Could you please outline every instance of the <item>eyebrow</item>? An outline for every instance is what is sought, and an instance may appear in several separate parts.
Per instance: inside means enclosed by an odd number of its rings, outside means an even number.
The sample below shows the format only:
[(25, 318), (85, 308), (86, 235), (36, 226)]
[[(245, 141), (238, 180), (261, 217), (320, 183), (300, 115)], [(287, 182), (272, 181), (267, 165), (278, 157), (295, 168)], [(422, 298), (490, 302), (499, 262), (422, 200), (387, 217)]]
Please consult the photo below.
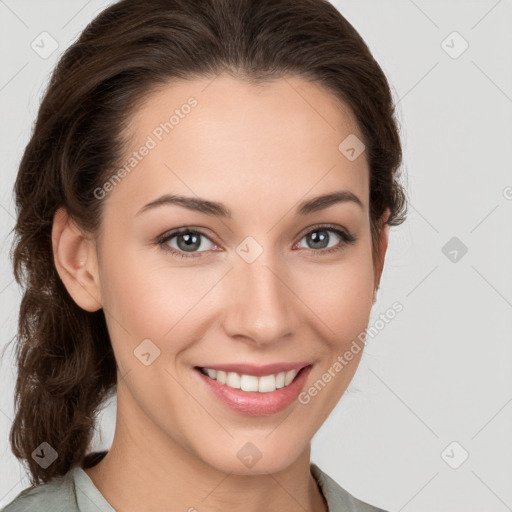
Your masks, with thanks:
[[(176, 205), (208, 215), (232, 219), (232, 212), (228, 207), (221, 203), (200, 198), (190, 197), (172, 194), (166, 194), (143, 206), (137, 213), (137, 215), (154, 208), (166, 205)], [(359, 198), (353, 193), (347, 190), (343, 190), (319, 196), (300, 203), (297, 209), (297, 214), (303, 216), (325, 209), (335, 204), (342, 203), (353, 203), (358, 205), (363, 209), (363, 204)]]

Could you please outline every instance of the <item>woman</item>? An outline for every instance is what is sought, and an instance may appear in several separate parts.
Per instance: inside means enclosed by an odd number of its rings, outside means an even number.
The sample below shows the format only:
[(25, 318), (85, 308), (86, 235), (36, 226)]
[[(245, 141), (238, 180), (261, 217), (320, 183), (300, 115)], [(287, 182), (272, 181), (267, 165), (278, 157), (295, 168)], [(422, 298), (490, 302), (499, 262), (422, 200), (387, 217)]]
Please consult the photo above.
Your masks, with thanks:
[[(24, 285), (17, 350), (16, 414), (10, 437), (13, 453), (28, 464), (32, 486), (19, 494), (4, 510), (106, 511), (236, 510), (374, 511), (381, 510), (356, 499), (310, 461), (310, 441), (344, 393), (357, 368), (386, 253), (389, 227), (404, 222), (406, 197), (398, 181), (401, 148), (388, 81), (356, 30), (326, 0), (121, 0), (96, 17), (60, 60), (41, 105), (34, 132), (23, 156), (15, 186), (17, 215), (14, 269), (17, 282)], [(115, 392), (117, 396), (117, 418), (113, 444), (108, 452), (90, 453), (89, 446), (100, 405)]]

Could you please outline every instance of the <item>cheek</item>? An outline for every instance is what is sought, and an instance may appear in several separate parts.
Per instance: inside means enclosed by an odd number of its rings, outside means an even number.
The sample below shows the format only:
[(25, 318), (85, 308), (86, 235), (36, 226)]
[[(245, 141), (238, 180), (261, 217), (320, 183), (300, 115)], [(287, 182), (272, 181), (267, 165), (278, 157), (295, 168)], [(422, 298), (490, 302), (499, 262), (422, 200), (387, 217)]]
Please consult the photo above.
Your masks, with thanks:
[(341, 274), (338, 282), (332, 280), (325, 284), (329, 287), (328, 292), (316, 298), (321, 302), (324, 310), (331, 320), (335, 330), (339, 330), (344, 327), (359, 326), (367, 320), (372, 303), (373, 295), (373, 290), (372, 285), (373, 281), (371, 273), (363, 269), (354, 268), (349, 272)]
[(314, 274), (314, 279), (311, 278), (311, 271), (300, 273), (304, 276), (297, 281), (299, 291), (298, 295), (326, 327), (325, 333), (337, 342), (350, 340), (359, 335), (367, 326), (373, 302), (374, 292), (374, 281), (372, 260), (368, 256), (368, 252), (362, 246), (360, 251), (354, 251), (349, 258), (343, 260), (337, 265), (318, 266)]
[(187, 338), (195, 338), (191, 333), (195, 330), (200, 312), (213, 307), (209, 292), (221, 279), (225, 269), (220, 267), (178, 267), (175, 261), (169, 264), (164, 257), (149, 254), (147, 248), (143, 251), (139, 249), (126, 250), (123, 260), (109, 259), (105, 258), (102, 276), (102, 297), (104, 308), (109, 314), (107, 320), (114, 346), (120, 343), (115, 340), (122, 340), (123, 351), (126, 351), (127, 338), (131, 339), (132, 350), (145, 338), (152, 339), (163, 351), (172, 339), (173, 352), (178, 352), (187, 346)]

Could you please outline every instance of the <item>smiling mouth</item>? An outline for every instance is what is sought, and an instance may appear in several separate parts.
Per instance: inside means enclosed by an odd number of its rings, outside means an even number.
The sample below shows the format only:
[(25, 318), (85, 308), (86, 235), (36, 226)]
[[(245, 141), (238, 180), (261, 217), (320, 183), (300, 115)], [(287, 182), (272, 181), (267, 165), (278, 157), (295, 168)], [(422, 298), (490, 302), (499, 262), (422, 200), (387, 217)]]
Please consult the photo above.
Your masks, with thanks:
[(303, 371), (311, 365), (303, 366), (300, 370), (293, 369), (272, 374), (260, 376), (239, 373), (231, 371), (229, 372), (203, 367), (194, 367), (199, 371), (211, 379), (231, 388), (249, 392), (255, 392), (266, 393), (273, 392), (279, 389), (285, 388), (291, 384)]

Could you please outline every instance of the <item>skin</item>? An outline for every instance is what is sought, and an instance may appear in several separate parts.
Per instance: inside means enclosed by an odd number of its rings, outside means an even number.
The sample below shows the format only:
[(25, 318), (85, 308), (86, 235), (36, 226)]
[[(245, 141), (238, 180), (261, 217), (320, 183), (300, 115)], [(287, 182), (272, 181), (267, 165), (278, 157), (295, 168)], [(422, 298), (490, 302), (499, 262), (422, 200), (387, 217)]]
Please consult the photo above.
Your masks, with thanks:
[[(104, 214), (99, 235), (84, 233), (61, 208), (55, 216), (52, 236), (56, 267), (73, 300), (86, 311), (104, 310), (118, 367), (117, 422), (112, 447), (104, 459), (86, 472), (112, 506), (119, 511), (182, 510), (219, 511), (325, 511), (326, 503), (310, 472), (310, 441), (345, 392), (359, 364), (362, 350), (306, 405), (296, 402), (282, 412), (266, 416), (249, 416), (233, 411), (212, 397), (191, 367), (240, 362), (262, 364), (287, 361), (309, 361), (314, 364), (304, 390), (318, 380), (366, 327), (379, 283), (388, 242), (388, 226), (381, 229), (377, 262), (372, 261), (369, 209), (369, 171), (365, 153), (351, 162), (337, 148), (350, 133), (363, 139), (353, 116), (330, 92), (299, 77), (287, 77), (255, 86), (222, 74), (218, 78), (176, 82), (152, 94), (131, 119), (129, 153), (143, 145), (149, 133), (193, 95), (199, 103), (103, 200)], [(137, 211), (166, 192), (222, 202), (233, 211), (232, 219), (223, 219), (173, 205), (160, 206), (137, 215)], [(194, 253), (200, 256), (181, 259), (154, 242), (160, 235), (181, 227), (193, 227), (205, 233)], [(363, 206), (345, 201), (302, 217), (294, 211), (300, 201), (340, 190), (349, 190), (360, 199)], [(133, 354), (136, 347), (147, 337), (160, 349), (160, 355), (147, 367)], [(252, 264), (239, 257), (236, 248), (249, 235), (264, 249)], [(252, 468), (245, 467), (236, 454), (249, 441), (263, 454)], [(335, 233), (315, 226), (326, 222), (357, 237), (353, 244), (345, 244)], [(306, 234), (319, 231), (330, 238), (319, 247)], [(185, 253), (183, 239), (174, 236), (166, 245)], [(320, 254), (335, 245), (341, 249), (331, 254)]]

